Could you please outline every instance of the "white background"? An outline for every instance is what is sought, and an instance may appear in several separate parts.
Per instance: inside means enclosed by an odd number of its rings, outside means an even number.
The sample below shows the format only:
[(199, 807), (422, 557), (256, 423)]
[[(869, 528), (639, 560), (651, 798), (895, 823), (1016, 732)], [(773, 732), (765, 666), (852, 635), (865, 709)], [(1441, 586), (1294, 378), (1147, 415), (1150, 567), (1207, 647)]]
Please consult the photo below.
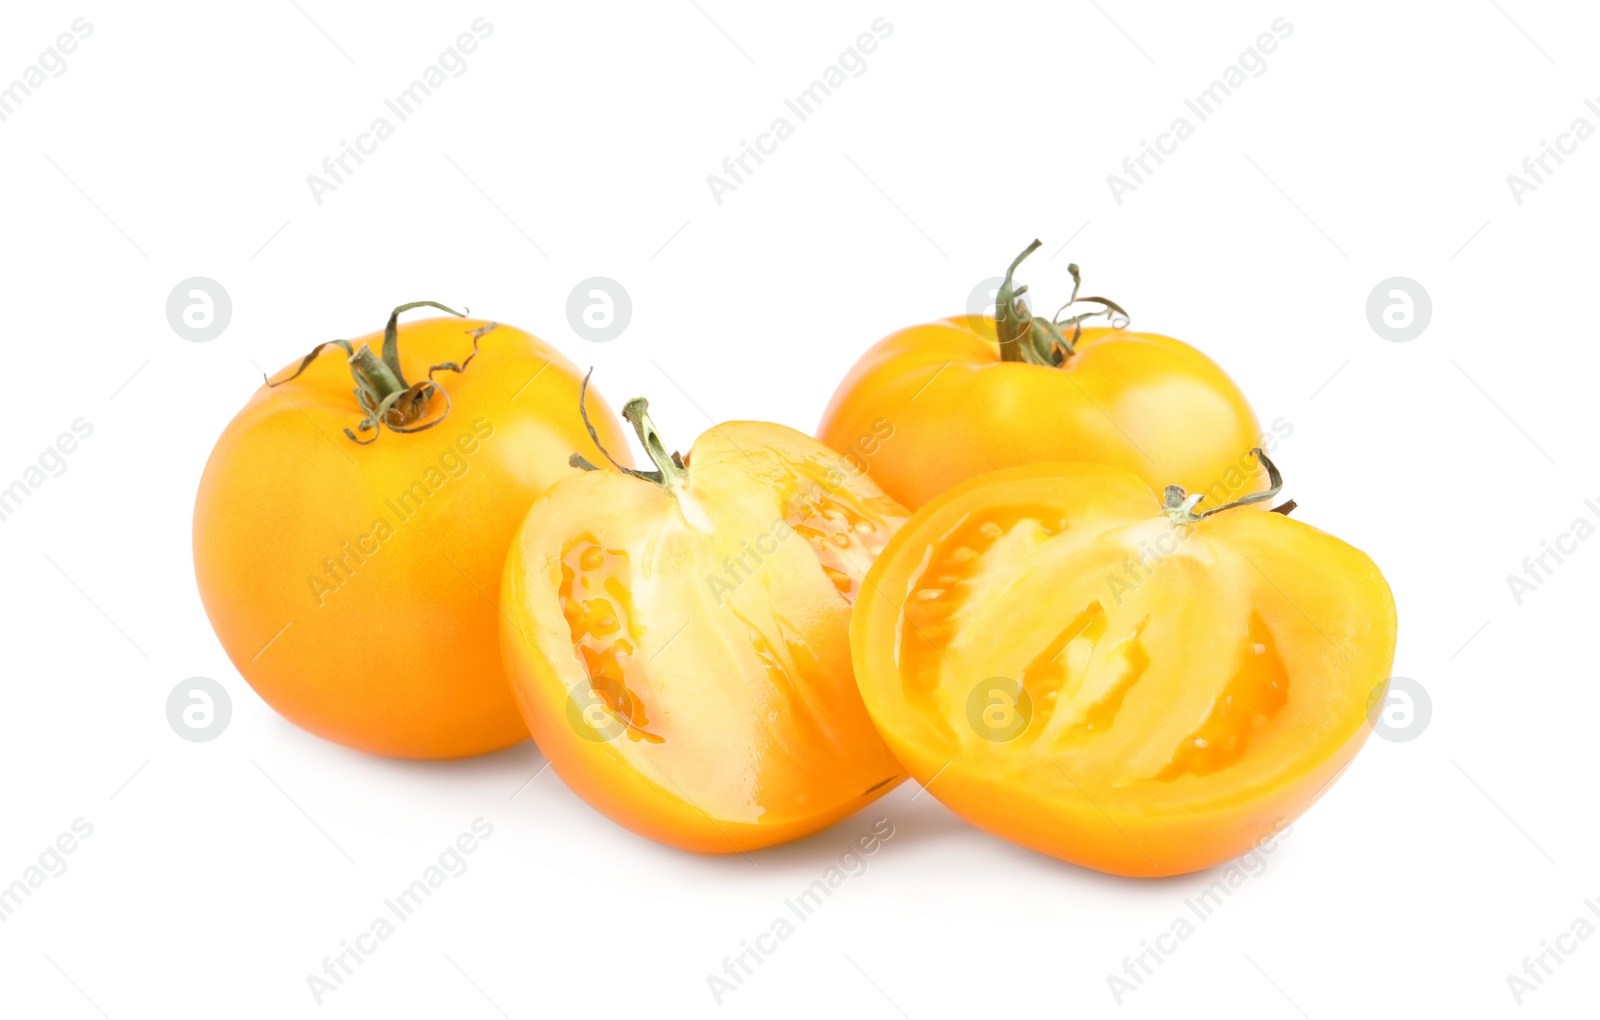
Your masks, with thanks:
[[(1600, 937), (1588, 941), (1518, 1008), (1505, 980), (1600, 898), (1594, 634), (1600, 542), (1587, 542), (1518, 606), (1505, 580), (1600, 497), (1594, 443), (1595, 245), (1600, 139), (1589, 139), (1519, 205), (1505, 180), (1600, 97), (1595, 10), (1548, 2), (1138, 5), (1124, 0), (979, 5), (699, 2), (459, 5), (268, 0), (253, 5), (8, 4), (0, 37), (0, 83), (17, 75), (81, 15), (94, 34), (0, 126), (0, 275), (8, 300), (0, 480), (9, 485), (77, 417), (95, 432), (0, 530), (4, 582), (0, 884), (9, 884), (79, 816), (95, 831), (0, 929), (0, 1014), (17, 1017), (416, 1016), (1131, 1016), (1572, 1015), (1600, 995)], [(1394, 670), (1430, 692), (1432, 723), (1410, 743), (1376, 740), (1245, 885), (1119, 1007), (1106, 984), (1214, 875), (1138, 883), (1082, 871), (972, 830), (911, 784), (813, 839), (746, 858), (693, 858), (619, 830), (562, 787), (530, 744), (476, 760), (424, 765), (361, 756), (297, 731), (254, 697), (212, 636), (193, 586), (189, 531), (195, 484), (214, 437), (261, 380), (320, 340), (372, 331), (397, 302), (432, 297), (538, 333), (596, 372), (612, 403), (643, 393), (667, 438), (683, 449), (713, 420), (763, 417), (811, 431), (836, 383), (863, 348), (895, 328), (963, 311), (972, 290), (1037, 235), (1046, 243), (1023, 275), (1043, 299), (1065, 297), (1069, 258), (1145, 328), (1188, 339), (1225, 365), (1268, 421), (1294, 424), (1278, 453), (1301, 517), (1369, 551), (1393, 585), (1402, 628)], [(480, 815), (495, 826), (479, 853), (319, 1008), (305, 982)], [(884, 815), (896, 835), (719, 1008), (705, 980)], [(494, 34), (354, 175), (317, 205), (305, 181), (481, 15)], [(705, 181), (881, 16), (894, 34), (747, 182), (717, 205)], [(1105, 181), (1281, 16), (1294, 33), (1152, 176), (1118, 205)], [(607, 345), (579, 340), (564, 311), (575, 282), (597, 274), (623, 282), (635, 306), (628, 331)], [(198, 674), (231, 692), (233, 724), (210, 744), (179, 740), (164, 715), (171, 688)], [(167, 293), (195, 274), (227, 287), (234, 318), (215, 342), (185, 342), (166, 323)], [(1430, 327), (1407, 344), (1380, 339), (1364, 311), (1377, 281), (1415, 278), (1433, 298)]]

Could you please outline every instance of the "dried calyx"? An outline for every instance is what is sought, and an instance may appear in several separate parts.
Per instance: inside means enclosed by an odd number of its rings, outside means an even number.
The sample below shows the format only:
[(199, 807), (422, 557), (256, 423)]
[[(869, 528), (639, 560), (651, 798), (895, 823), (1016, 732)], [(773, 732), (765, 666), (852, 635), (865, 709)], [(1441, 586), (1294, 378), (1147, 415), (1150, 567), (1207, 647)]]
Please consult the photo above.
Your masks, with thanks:
[[(407, 383), (399, 359), (398, 316), (404, 312), (421, 307), (431, 307), (458, 317), (465, 315), (435, 301), (419, 301), (403, 304), (392, 311), (386, 325), (381, 356), (373, 353), (366, 343), (357, 348), (348, 340), (338, 339), (321, 343), (306, 355), (293, 373), (281, 380), (266, 379), (266, 386), (277, 387), (300, 376), (327, 347), (337, 346), (346, 354), (356, 386), (354, 393), (365, 416), (354, 429), (344, 428), (345, 436), (362, 446), (375, 442), (383, 426), (397, 433), (421, 432), (438, 424), (448, 416), (451, 406), (449, 394), (432, 379), (438, 371), (464, 372), (478, 352), (480, 338), (498, 326), (492, 322), (467, 332), (474, 339), (471, 353), (462, 362), (444, 362), (430, 367), (425, 378), (413, 383)], [(427, 416), (436, 394), (443, 397), (444, 406), (436, 416)], [(369, 431), (374, 433), (369, 439), (358, 438)]]
[[(1115, 329), (1125, 328), (1130, 321), (1128, 313), (1116, 302), (1101, 296), (1079, 296), (1081, 281), (1079, 267), (1074, 263), (1067, 266), (1074, 283), (1071, 296), (1052, 319), (1036, 318), (1021, 297), (1029, 291), (1027, 286), (1015, 287), (1012, 276), (1022, 261), (1042, 245), (1037, 238), (1012, 262), (996, 295), (997, 336), (1003, 360), (1058, 368), (1072, 354), (1081, 335), (1082, 323), (1090, 318), (1105, 317)], [(1063, 314), (1079, 304), (1093, 307), (1072, 315)], [(1063, 332), (1069, 326), (1072, 332), (1070, 341)]]

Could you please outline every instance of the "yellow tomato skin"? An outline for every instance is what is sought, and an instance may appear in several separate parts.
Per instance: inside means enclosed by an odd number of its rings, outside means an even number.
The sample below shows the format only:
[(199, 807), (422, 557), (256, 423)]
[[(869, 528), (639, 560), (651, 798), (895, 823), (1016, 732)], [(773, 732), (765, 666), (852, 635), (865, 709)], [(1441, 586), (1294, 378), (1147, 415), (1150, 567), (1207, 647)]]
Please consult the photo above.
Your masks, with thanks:
[[(342, 433), (362, 419), (344, 353), (329, 347), (294, 381), (259, 389), (222, 433), (204, 470), (194, 508), (193, 539), (196, 577), (204, 607), (221, 644), (242, 676), (279, 714), (314, 734), (361, 751), (406, 758), (450, 758), (497, 750), (527, 737), (499, 660), (497, 611), (492, 600), (510, 540), (532, 502), (548, 485), (575, 471), (566, 461), (573, 452), (599, 457), (578, 414), (580, 377), (572, 364), (540, 339), (504, 324), (482, 333), (479, 353), (461, 374), (437, 372), (434, 379), (450, 395), (451, 411), (438, 426), (408, 435), (385, 429), (369, 445), (358, 445)], [(441, 317), (399, 325), (399, 352), (407, 380), (423, 379), (432, 364), (463, 361), (473, 350), (473, 332), (492, 325), (484, 321)], [(611, 411), (592, 390), (587, 397), (592, 419), (607, 446), (621, 450), (624, 438)], [(351, 342), (381, 350), (380, 332)]]
[(1196, 349), (1171, 337), (1106, 328), (1085, 328), (1073, 354), (1059, 368), (1001, 360), (993, 317), (966, 315), (900, 330), (870, 348), (840, 383), (820, 423), (816, 436), (835, 449), (859, 459), (884, 491), (913, 511), (958, 482), (998, 469), (1046, 461), (1083, 460), (1126, 468), (1157, 489), (1173, 483), (1208, 495), (1207, 506), (1217, 506), (1265, 486), (1266, 476), (1249, 454), (1262, 443), (1262, 429), (1244, 395), (1220, 367)]
[(746, 852), (815, 833), (882, 795), (905, 777), (866, 714), (852, 676), (848, 635), (850, 608), (869, 561), (907, 514), (869, 481), (847, 476), (843, 459), (802, 433), (772, 424), (733, 421), (704, 433), (687, 456), (687, 482), (675, 491), (638, 478), (599, 472), (563, 480), (533, 506), (507, 557), (501, 597), (503, 655), (529, 729), (559, 776), (595, 808), (636, 833), (682, 849), (711, 854)]
[(1028, 847), (1086, 867), (1124, 876), (1170, 876), (1204, 869), (1245, 852), (1298, 818), (1348, 765), (1367, 738), (1370, 706), (1388, 680), (1396, 637), (1396, 615), (1388, 585), (1366, 554), (1298, 520), (1239, 507), (1189, 525), (1174, 525), (1151, 488), (1121, 468), (1079, 463), (1047, 463), (993, 472), (957, 486), (920, 509), (889, 543), (869, 573), (851, 626), (855, 670), (868, 710), (898, 758), (932, 794), (975, 825)]

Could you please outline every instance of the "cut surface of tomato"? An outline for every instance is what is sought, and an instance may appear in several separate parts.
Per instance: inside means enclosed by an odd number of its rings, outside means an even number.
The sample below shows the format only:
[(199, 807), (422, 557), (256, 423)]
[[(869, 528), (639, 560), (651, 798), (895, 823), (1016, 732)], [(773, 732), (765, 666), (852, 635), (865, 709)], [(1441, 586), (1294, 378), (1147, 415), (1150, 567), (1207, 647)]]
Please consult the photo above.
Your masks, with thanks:
[(1373, 691), (1386, 683), (1396, 636), (1395, 611), (1387, 583), (1366, 554), (1298, 520), (1241, 508), (1183, 521), (1141, 479), (1115, 467), (1057, 462), (994, 472), (954, 488), (920, 510), (889, 544), (870, 573), (851, 630), (856, 672), (868, 710), (896, 753), (928, 791), (973, 823), (1028, 846), (1086, 866), (1125, 875), (1168, 875), (1197, 870), (1237, 855), (1303, 812), (1364, 743)]
[[(842, 457), (801, 433), (778, 425), (732, 421), (706, 432), (680, 461), (656, 445), (657, 473), (595, 471), (560, 482), (532, 508), (507, 558), (502, 597), (502, 649), (528, 726), (560, 776), (593, 806), (628, 828), (674, 846), (707, 853), (735, 853), (783, 842), (821, 829), (885, 793), (905, 776), (868, 718), (851, 672), (848, 625), (867, 567), (908, 514), (867, 480), (851, 476)], [(651, 426), (640, 433), (648, 451), (655, 434)], [(637, 427), (644, 409), (628, 405)]]

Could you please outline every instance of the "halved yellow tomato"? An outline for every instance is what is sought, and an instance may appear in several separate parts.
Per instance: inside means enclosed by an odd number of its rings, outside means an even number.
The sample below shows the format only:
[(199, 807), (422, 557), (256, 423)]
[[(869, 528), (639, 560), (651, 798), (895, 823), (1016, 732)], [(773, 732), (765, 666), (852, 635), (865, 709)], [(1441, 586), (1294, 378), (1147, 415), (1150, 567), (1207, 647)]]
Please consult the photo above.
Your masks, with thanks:
[(687, 457), (667, 453), (640, 398), (624, 409), (657, 470), (594, 471), (561, 481), (533, 505), (507, 557), (502, 590), (502, 650), (517, 699), (535, 739), (563, 780), (593, 806), (631, 830), (677, 847), (707, 853), (734, 853), (780, 843), (821, 829), (887, 792), (905, 776), (866, 715), (851, 670), (848, 629), (851, 609), (871, 560), (908, 515), (868, 480), (853, 476), (843, 458), (805, 435), (779, 425), (741, 421), (717, 426), (699, 438)]
[(981, 828), (1061, 859), (1124, 876), (1166, 876), (1202, 869), (1239, 854), (1299, 816), (1351, 760), (1366, 739), (1373, 694), (1387, 682), (1397, 635), (1391, 592), (1375, 564), (1358, 549), (1286, 515), (1218, 507), (1204, 512), (1176, 485), (1162, 497), (1127, 470), (1083, 463), (1053, 463), (997, 471), (957, 486), (923, 507), (889, 543), (870, 572), (851, 627), (855, 669), (867, 708), (897, 756), (930, 793)]

